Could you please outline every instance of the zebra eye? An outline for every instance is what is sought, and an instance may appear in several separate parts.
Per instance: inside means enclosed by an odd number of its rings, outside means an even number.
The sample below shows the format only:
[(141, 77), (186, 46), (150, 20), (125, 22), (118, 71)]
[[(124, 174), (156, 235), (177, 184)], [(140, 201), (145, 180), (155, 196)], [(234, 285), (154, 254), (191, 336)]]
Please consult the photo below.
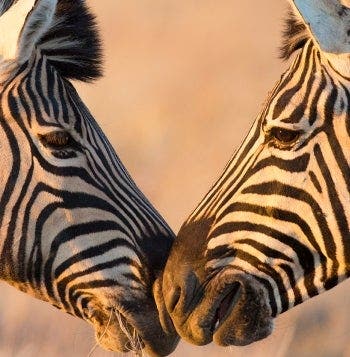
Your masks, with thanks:
[(41, 135), (39, 135), (39, 137), (44, 146), (49, 148), (58, 150), (63, 149), (70, 147), (74, 144), (74, 140), (68, 132), (64, 131), (55, 131), (47, 134)]
[(292, 130), (281, 128), (275, 127), (277, 128), (272, 128), (270, 132), (270, 138), (272, 138), (275, 142), (275, 143), (279, 144), (283, 146), (290, 146), (296, 142), (300, 136), (300, 131)]

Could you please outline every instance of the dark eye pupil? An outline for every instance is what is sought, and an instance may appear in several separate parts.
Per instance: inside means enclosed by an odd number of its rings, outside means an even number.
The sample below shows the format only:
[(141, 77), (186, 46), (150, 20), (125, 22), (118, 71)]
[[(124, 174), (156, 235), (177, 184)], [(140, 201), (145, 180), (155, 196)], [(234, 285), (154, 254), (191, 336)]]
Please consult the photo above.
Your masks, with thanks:
[(299, 136), (300, 135), (298, 131), (290, 130), (286, 129), (276, 128), (271, 131), (272, 136), (280, 142), (283, 143), (288, 144), (294, 142)]

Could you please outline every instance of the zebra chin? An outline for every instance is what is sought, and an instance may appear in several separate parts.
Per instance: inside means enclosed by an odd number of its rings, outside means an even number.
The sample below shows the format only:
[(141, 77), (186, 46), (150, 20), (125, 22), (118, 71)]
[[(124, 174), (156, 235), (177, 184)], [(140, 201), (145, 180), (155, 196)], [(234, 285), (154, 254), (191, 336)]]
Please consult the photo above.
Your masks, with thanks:
[[(176, 309), (170, 314), (180, 336), (192, 344), (203, 345), (213, 342), (221, 346), (227, 346), (231, 345), (240, 346), (244, 346), (265, 338), (271, 334), (273, 330), (273, 318), (267, 294), (265, 288), (257, 281), (248, 275), (240, 273), (231, 268), (226, 268), (218, 273), (205, 288), (205, 291), (198, 289), (197, 293), (193, 300), (198, 302), (196, 307), (188, 308), (184, 314), (184, 307), (180, 310)], [(197, 295), (200, 290), (200, 296)]]
[(126, 307), (100, 308), (95, 307), (92, 311), (90, 308), (90, 316), (85, 318), (94, 326), (96, 341), (103, 349), (116, 352), (131, 352), (137, 355), (145, 353), (148, 356), (156, 357), (161, 356), (166, 356), (173, 352), (177, 345), (179, 340), (178, 336), (174, 329), (171, 332), (169, 329), (165, 332), (160, 324), (157, 310), (155, 304), (145, 299), (143, 302), (139, 301), (135, 304), (125, 303)]

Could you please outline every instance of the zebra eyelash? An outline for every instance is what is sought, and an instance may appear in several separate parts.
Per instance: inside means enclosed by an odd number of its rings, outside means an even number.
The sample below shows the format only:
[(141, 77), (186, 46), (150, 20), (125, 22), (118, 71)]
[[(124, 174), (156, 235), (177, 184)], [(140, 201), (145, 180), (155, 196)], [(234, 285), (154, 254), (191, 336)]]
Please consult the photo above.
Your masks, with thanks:
[(39, 139), (42, 144), (47, 148), (55, 151), (55, 152), (71, 150), (78, 149), (79, 145), (67, 131), (61, 130), (60, 131), (56, 130), (46, 134), (43, 134), (39, 135)]

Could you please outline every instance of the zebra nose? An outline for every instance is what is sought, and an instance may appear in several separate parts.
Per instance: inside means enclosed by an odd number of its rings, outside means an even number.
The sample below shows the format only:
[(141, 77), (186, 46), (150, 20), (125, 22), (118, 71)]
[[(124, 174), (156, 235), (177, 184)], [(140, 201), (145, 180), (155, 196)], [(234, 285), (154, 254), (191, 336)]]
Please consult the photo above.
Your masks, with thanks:
[(201, 238), (207, 236), (214, 218), (202, 219), (198, 221), (184, 224), (180, 230), (174, 242), (163, 273), (163, 283), (162, 290), (166, 307), (171, 317), (176, 319), (177, 317), (181, 319), (187, 315), (190, 307), (195, 305), (200, 296), (200, 290), (203, 283), (207, 280), (205, 269), (205, 258), (203, 258), (206, 250), (206, 240)]

